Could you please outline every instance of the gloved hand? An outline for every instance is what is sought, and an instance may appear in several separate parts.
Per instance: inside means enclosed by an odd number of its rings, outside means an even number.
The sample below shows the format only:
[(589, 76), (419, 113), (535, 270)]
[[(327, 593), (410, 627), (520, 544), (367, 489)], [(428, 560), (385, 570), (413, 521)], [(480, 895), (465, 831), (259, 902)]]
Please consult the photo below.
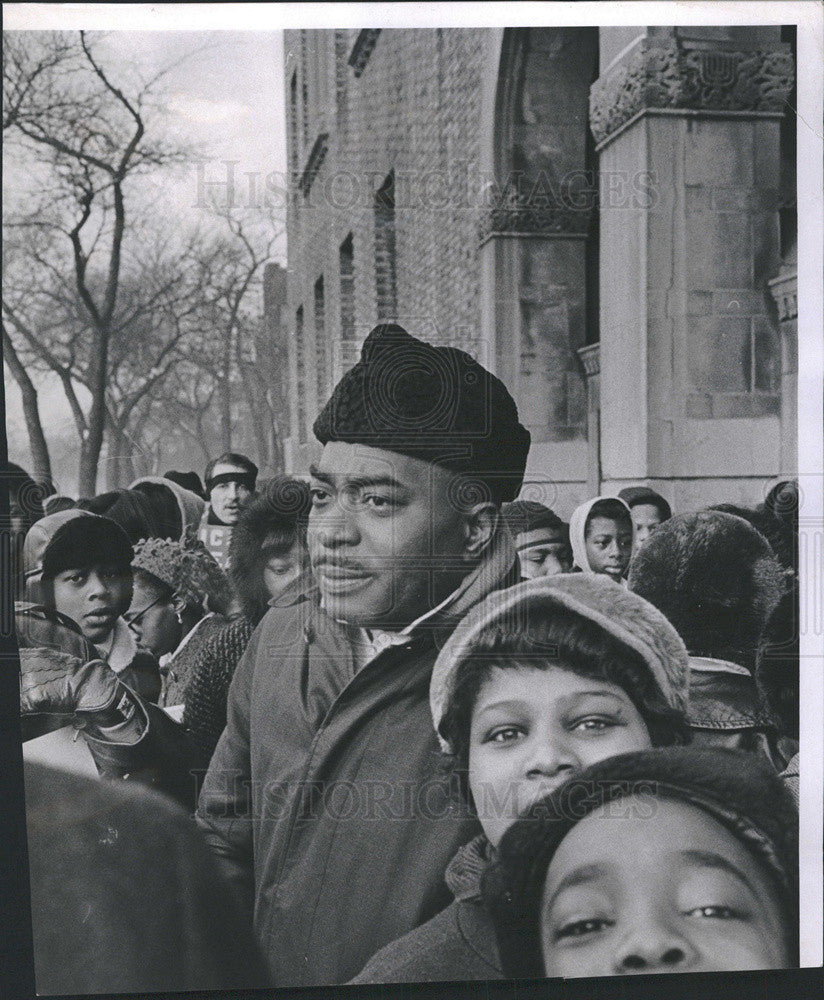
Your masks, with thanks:
[(46, 647), (20, 648), (21, 678), (21, 713), (76, 714), (101, 715), (116, 706), (126, 691), (115, 674), (105, 662), (99, 659), (86, 662), (65, 652)]

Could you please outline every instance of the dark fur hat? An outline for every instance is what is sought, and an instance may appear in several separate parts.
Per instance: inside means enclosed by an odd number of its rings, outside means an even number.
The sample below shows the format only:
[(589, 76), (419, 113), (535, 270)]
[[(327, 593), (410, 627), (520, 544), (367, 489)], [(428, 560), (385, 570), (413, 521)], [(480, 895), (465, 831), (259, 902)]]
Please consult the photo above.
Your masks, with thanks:
[(715, 510), (674, 516), (658, 528), (636, 555), (630, 568), (629, 587), (658, 608), (675, 627), (692, 655), (730, 660), (754, 672), (758, 648), (770, 617), (778, 603), (783, 587), (781, 568), (765, 538), (747, 520)]

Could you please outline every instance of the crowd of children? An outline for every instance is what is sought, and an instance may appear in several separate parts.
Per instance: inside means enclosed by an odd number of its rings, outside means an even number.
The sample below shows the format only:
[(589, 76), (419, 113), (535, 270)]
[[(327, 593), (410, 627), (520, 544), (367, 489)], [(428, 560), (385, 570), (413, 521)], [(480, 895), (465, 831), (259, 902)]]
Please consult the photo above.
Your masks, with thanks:
[[(150, 984), (140, 982), (140, 910), (133, 887), (119, 901), (136, 923), (127, 972), (105, 948), (60, 976), (47, 957), (65, 950), (71, 927), (35, 921), (35, 950), (46, 979), (60, 991), (227, 987), (235, 985), (414, 982), (797, 967), (798, 658), (797, 654), (798, 488), (781, 482), (759, 506), (679, 513), (645, 484), (585, 501), (565, 521), (540, 503), (517, 500), (530, 439), (504, 386), (461, 351), (425, 345), (391, 324), (376, 329), (314, 426), (325, 451), (308, 484), (285, 477), (257, 484), (253, 464), (231, 453), (212, 464), (207, 486), (219, 492), (229, 540), (226, 573), (204, 545), (203, 526), (219, 523), (204, 497), (174, 478), (155, 478), (42, 515), (24, 495), (22, 472), (8, 472), (15, 530), (25, 535), (16, 613), (25, 739), (70, 723), (79, 729), (103, 777), (153, 787), (198, 816), (183, 835), (212, 849), (215, 884), (225, 885), (235, 924), (262, 958), (214, 969), (215, 956), (187, 979), (170, 957), (168, 984), (152, 956)], [(438, 440), (419, 433), (432, 376), (463, 365), (448, 433), (467, 441), (484, 405), (495, 411), (497, 439), (472, 447), (476, 490), (455, 491), (473, 478)], [(402, 415), (369, 414), (370, 386), (382, 367), (399, 374)], [(169, 917), (168, 936), (215, 935), (212, 915), (182, 911)], [(38, 845), (46, 819), (30, 812), (34, 885), (42, 885), (48, 860)], [(119, 828), (125, 879), (133, 881), (138, 831)], [(170, 810), (142, 790), (128, 808)], [(178, 872), (170, 880), (184, 895), (203, 878)], [(34, 774), (39, 802), (48, 793), (49, 771)], [(204, 889), (194, 909), (212, 906)]]

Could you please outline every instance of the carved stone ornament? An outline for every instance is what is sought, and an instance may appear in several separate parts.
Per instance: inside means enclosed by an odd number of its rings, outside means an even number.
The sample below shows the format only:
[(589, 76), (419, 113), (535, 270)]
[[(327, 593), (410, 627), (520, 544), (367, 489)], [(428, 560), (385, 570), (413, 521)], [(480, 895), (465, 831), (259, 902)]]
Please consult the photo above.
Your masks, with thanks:
[(790, 51), (744, 51), (698, 48), (674, 37), (663, 43), (644, 37), (626, 60), (607, 76), (595, 82), (590, 91), (590, 126), (597, 144), (602, 144), (635, 115), (651, 109), (668, 109), (672, 110), (782, 112), (794, 81), (794, 63)]
[(545, 194), (539, 196), (509, 189), (494, 199), (492, 205), (483, 211), (479, 228), (479, 236), (481, 243), (495, 235), (547, 237), (558, 235), (585, 237), (589, 234), (596, 199), (592, 191), (586, 199), (586, 204), (578, 208), (572, 201), (557, 195), (549, 197)]

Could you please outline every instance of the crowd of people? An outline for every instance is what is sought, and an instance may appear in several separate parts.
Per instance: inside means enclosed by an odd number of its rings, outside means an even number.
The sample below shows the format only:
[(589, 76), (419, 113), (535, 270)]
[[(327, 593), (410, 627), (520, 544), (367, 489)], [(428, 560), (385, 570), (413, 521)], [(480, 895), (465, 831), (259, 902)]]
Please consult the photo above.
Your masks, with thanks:
[(675, 514), (664, 497), (644, 483), (585, 501), (565, 521), (542, 503), (520, 499), (531, 438), (505, 385), (460, 349), (423, 343), (395, 324), (382, 324), (366, 338), (359, 362), (343, 376), (313, 425), (322, 450), (306, 481), (284, 476), (260, 482), (249, 458), (229, 452), (211, 461), (204, 475), (169, 472), (93, 498), (39, 497), (22, 470), (8, 472), (13, 530), (24, 536), (15, 617), (20, 650), (22, 733), (27, 742), (71, 724), (89, 749), (99, 782), (30, 764), (26, 775), (37, 987), (39, 991), (66, 993), (440, 981), (784, 968), (798, 966), (798, 489), (780, 482), (757, 507), (725, 505)]

